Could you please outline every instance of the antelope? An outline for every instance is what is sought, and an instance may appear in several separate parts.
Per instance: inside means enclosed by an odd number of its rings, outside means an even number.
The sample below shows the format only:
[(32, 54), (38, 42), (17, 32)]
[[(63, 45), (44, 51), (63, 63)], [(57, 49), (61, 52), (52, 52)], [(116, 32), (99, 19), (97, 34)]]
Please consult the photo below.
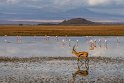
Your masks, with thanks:
[(78, 63), (80, 61), (81, 63), (80, 58), (86, 59), (85, 60), (85, 64), (87, 60), (88, 61), (89, 61), (88, 54), (88, 52), (83, 51), (85, 52), (77, 52), (75, 49), (75, 45), (74, 45), (72, 50), (72, 54), (75, 54), (77, 58)]

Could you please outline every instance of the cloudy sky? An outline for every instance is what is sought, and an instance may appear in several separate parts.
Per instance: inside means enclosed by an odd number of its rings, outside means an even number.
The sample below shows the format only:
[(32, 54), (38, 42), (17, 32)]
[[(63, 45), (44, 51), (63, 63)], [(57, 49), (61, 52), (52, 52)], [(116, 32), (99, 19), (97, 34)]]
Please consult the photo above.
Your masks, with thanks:
[(113, 21), (124, 22), (124, 0), (0, 0), (0, 20), (60, 20), (72, 18), (81, 17), (91, 19), (97, 21)]

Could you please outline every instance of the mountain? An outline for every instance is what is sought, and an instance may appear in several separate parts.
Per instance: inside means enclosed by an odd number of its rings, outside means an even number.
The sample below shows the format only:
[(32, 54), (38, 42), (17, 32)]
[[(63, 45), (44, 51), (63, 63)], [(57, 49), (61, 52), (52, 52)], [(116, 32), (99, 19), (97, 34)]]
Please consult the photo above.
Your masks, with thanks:
[(85, 25), (98, 24), (96, 23), (83, 18), (74, 18), (69, 20), (65, 20), (62, 22), (58, 24), (60, 25)]

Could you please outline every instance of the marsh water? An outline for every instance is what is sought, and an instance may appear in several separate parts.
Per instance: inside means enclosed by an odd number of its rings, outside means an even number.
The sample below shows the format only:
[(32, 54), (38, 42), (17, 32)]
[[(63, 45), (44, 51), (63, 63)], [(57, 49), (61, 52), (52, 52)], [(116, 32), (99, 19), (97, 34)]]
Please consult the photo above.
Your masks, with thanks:
[[(6, 36), (1, 36), (0, 39), (0, 56), (9, 56), (14, 57), (12, 56), (22, 57), (26, 57), (35, 56), (33, 57), (40, 56), (46, 56), (50, 57), (50, 56), (54, 57), (58, 56), (63, 57), (68, 57), (75, 56), (72, 53), (72, 48), (75, 44), (76, 46), (76, 50), (79, 51), (85, 51), (89, 52), (90, 55), (88, 56), (96, 56), (113, 57), (124, 57), (123, 55), (124, 53), (123, 48), (124, 50), (124, 37), (110, 36), (105, 37), (99, 36), (92, 36), (74, 37), (60, 37), (40, 36)], [(96, 48), (95, 46), (94, 50), (90, 50), (90, 44), (89, 46), (90, 41), (95, 41), (96, 43)]]
[[(70, 37), (64, 36), (66, 37), (61, 37), (37, 36), (22, 36), (24, 37), (16, 36), (1, 36), (0, 39), (0, 56), (17, 57), (32, 57), (30, 56), (37, 57), (72, 57), (76, 56), (72, 54), (72, 49), (75, 44), (75, 49), (78, 51), (85, 51), (89, 52), (89, 56), (92, 57), (96, 57), (100, 56), (101, 58), (96, 58), (90, 59), (90, 60), (86, 67), (85, 64), (77, 64), (77, 61), (72, 59), (68, 60), (61, 59), (43, 60), (37, 60), (34, 62), (0, 62), (0, 83), (124, 83), (124, 50), (123, 52), (124, 46), (124, 37), (109, 36), (105, 37), (99, 36), (92, 36), (74, 37)], [(91, 51), (90, 47), (92, 42), (95, 42), (96, 46)], [(108, 57), (106, 58), (102, 58), (103, 57)]]

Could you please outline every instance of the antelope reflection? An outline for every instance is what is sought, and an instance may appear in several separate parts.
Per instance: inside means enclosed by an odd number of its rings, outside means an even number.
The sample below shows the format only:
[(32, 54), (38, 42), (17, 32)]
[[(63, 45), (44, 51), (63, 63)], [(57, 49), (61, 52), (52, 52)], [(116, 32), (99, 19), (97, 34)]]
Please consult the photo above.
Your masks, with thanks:
[(81, 69), (82, 65), (80, 66), (78, 65), (77, 71), (74, 71), (76, 72), (72, 74), (73, 82), (74, 83), (75, 83), (76, 77), (79, 76), (84, 77), (88, 76), (89, 72), (88, 73), (89, 69), (89, 62), (85, 64), (85, 68)]

